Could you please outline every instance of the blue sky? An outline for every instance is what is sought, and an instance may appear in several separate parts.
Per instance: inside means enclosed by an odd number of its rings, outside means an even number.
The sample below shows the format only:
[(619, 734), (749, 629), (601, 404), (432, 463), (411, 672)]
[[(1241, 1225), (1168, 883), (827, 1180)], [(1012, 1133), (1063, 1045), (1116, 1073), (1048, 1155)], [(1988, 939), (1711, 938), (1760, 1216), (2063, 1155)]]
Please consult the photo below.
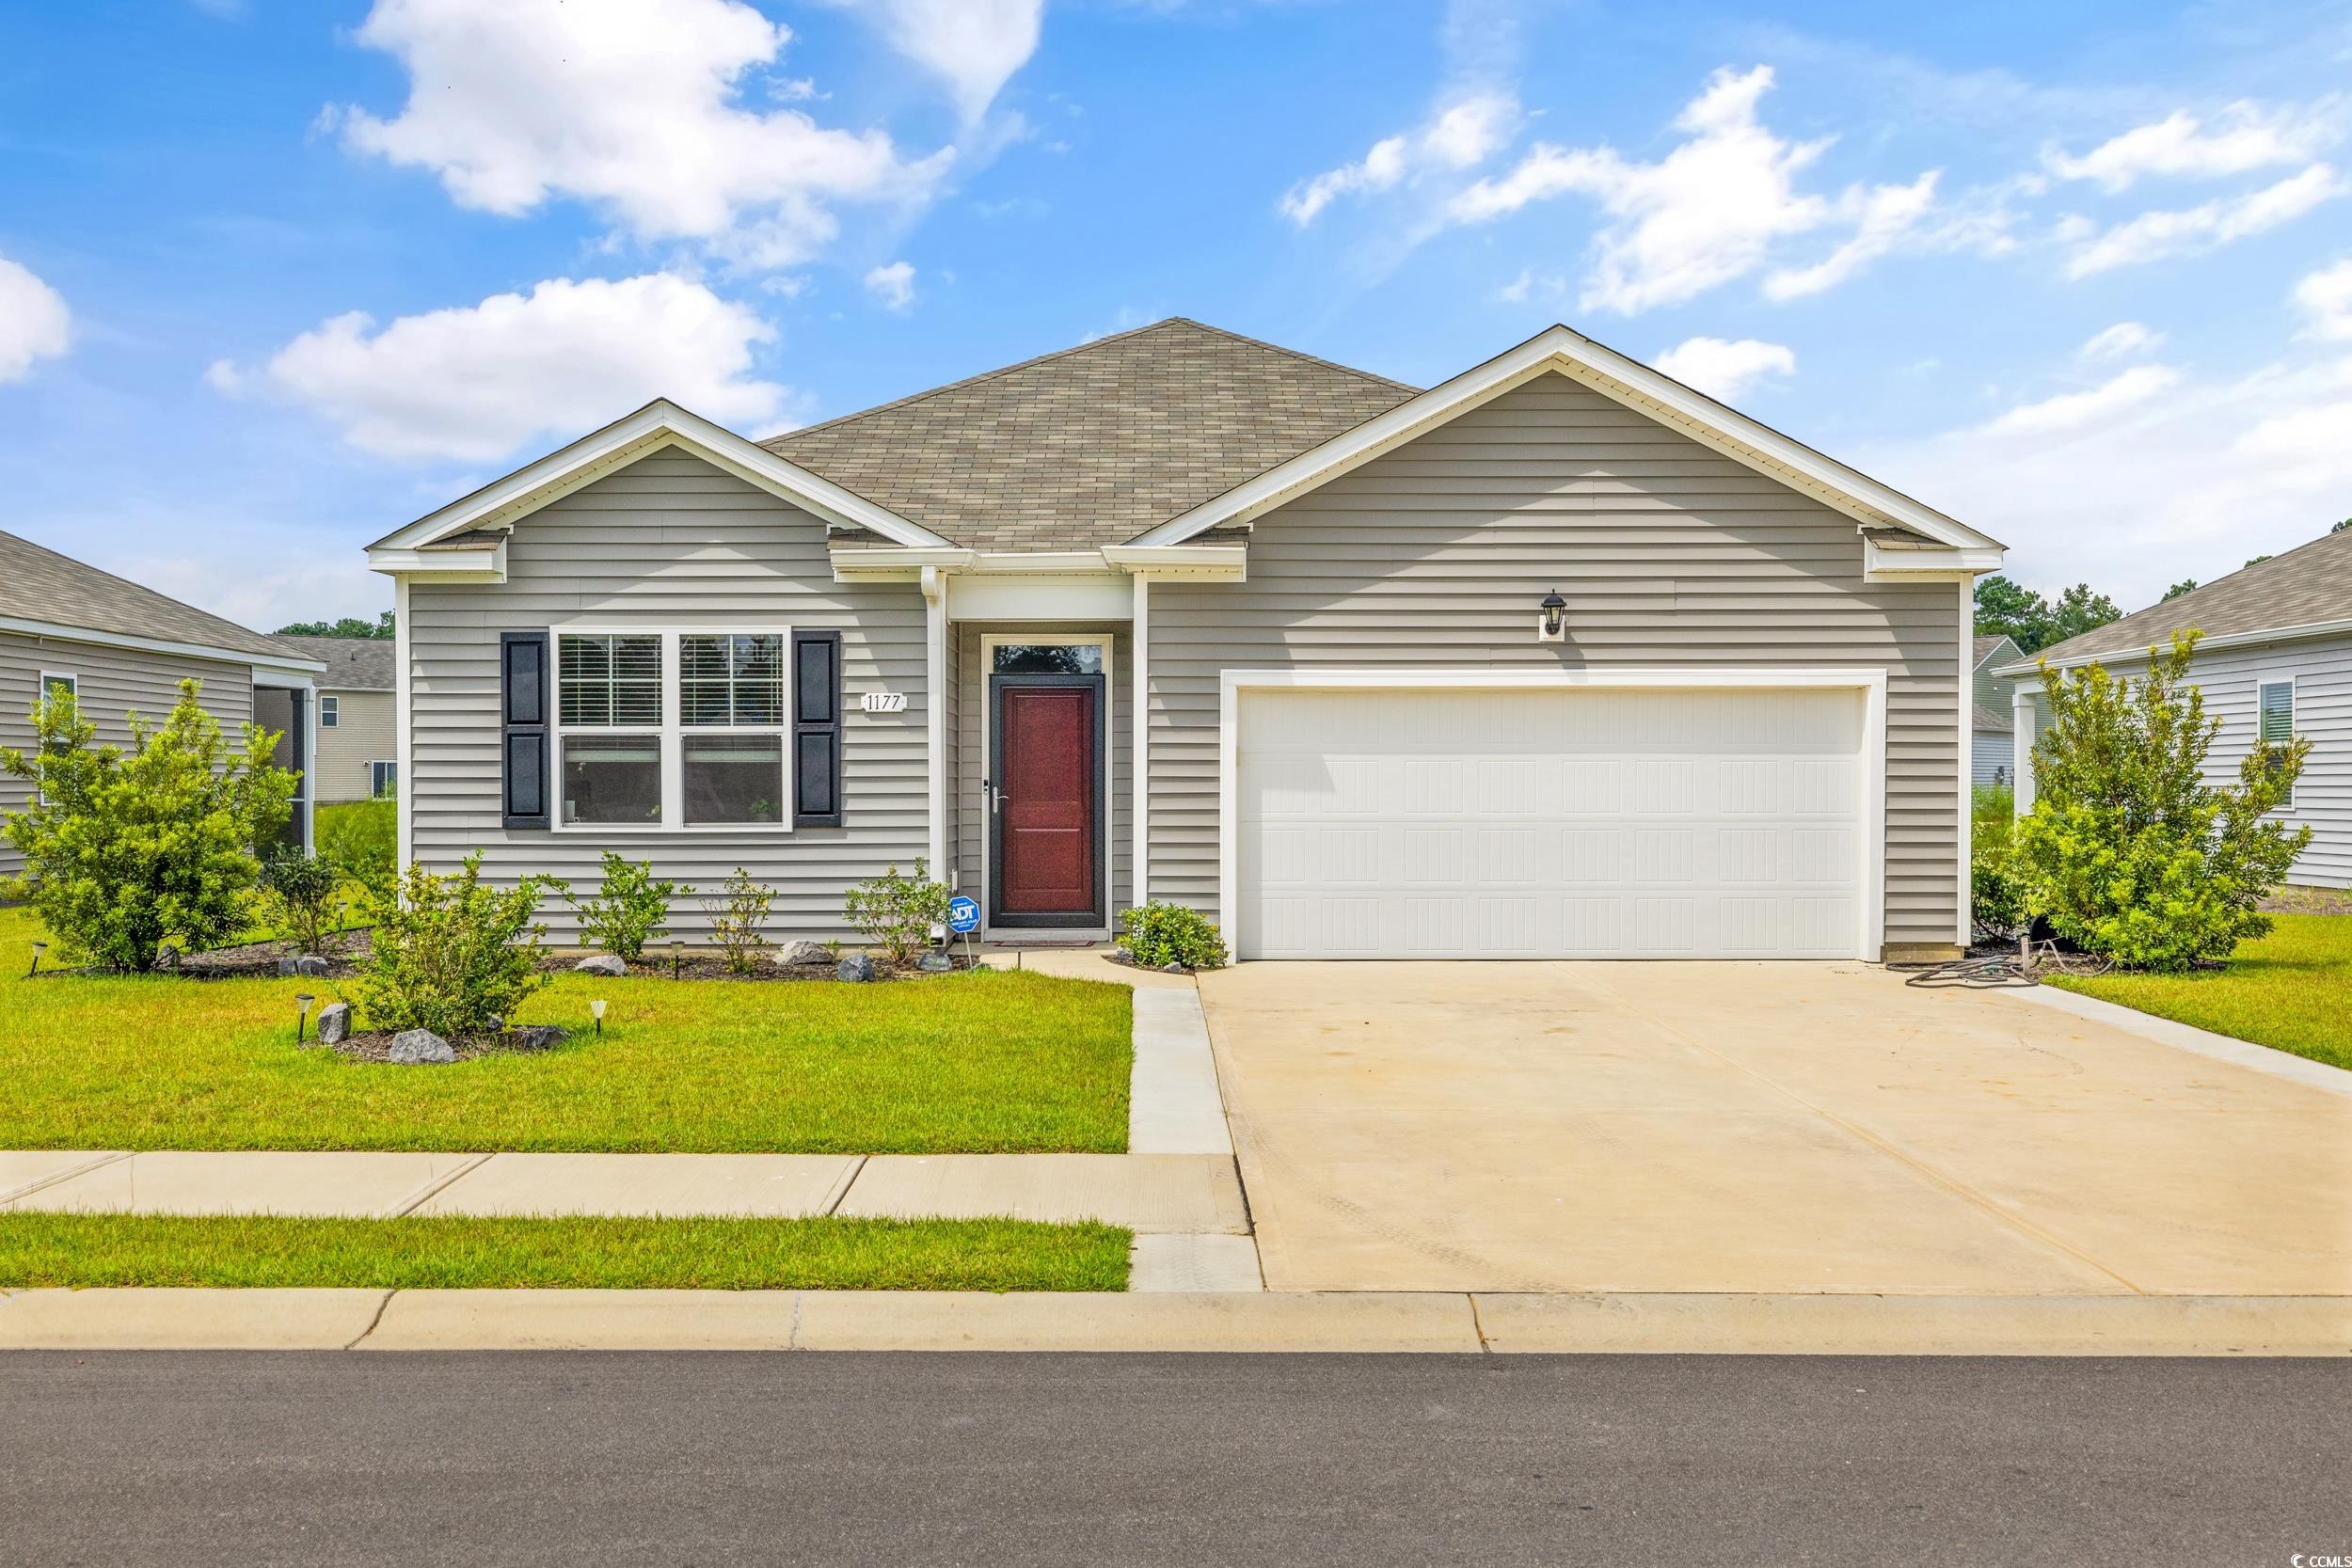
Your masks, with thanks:
[(2314, 5), (1674, 8), (1464, 0), (1449, 5), (1252, 0), (854, 0), (791, 6), (726, 0), (146, 0), (0, 13), (0, 525), (259, 626), (388, 605), (362, 544), (660, 392), (755, 436), (1176, 313), (1426, 385), (1563, 319), (2004, 538), (2013, 576), (2048, 590), (2085, 577), (2134, 609), (2183, 576), (2210, 578), (2352, 513), (2352, 6)]

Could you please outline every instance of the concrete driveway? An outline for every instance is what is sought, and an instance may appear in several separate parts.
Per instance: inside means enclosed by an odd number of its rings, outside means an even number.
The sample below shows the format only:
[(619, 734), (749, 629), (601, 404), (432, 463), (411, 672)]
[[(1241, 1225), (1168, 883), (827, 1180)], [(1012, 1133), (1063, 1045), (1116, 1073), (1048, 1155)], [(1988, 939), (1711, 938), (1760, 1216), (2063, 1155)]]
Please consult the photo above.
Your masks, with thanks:
[(1997, 992), (1922, 990), (1862, 964), (1636, 963), (1267, 963), (1203, 975), (1201, 989), (1269, 1288), (1295, 1290), (2038, 1293), (2352, 1294), (2352, 1100), (2193, 1053)]

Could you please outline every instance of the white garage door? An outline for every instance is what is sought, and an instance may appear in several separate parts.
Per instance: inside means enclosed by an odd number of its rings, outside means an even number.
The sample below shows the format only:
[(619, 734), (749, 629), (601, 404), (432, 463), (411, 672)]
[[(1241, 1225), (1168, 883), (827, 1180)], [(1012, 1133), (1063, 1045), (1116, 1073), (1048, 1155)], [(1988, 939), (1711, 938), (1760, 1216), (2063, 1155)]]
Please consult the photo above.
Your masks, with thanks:
[(1853, 957), (1861, 944), (1864, 695), (1855, 689), (1244, 689), (1239, 694), (1236, 870), (1240, 956), (1262, 958)]

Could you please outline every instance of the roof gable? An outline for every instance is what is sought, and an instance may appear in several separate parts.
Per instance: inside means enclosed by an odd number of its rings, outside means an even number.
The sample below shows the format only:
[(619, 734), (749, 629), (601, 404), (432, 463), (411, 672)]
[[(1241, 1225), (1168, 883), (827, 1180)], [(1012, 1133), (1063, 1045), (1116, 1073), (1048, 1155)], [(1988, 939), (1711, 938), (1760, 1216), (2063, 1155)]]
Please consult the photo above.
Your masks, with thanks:
[(1577, 380), (1853, 517), (1866, 528), (1902, 530), (1953, 549), (1998, 552), (1998, 542), (1661, 373), (1562, 325), (1554, 325), (1504, 354), (1408, 400), (1138, 535), (1133, 543), (1146, 546), (1176, 544), (1220, 525), (1247, 521), (1540, 375), (1557, 373)]
[(301, 665), (312, 657), (281, 641), (12, 534), (0, 531), (0, 621), (89, 632), (99, 639), (171, 644), (187, 650), (283, 665)]
[(2322, 537), (2042, 651), (2032, 663), (2073, 664), (2121, 654), (2137, 655), (2169, 643), (2174, 633), (2196, 628), (2211, 642), (2260, 641), (2274, 636), (2305, 636), (2352, 632), (2352, 528)]
[(1411, 387), (1176, 317), (764, 441), (761, 445), (962, 546), (990, 551), (1090, 548), (1118, 544), (1414, 396)]
[(315, 683), (324, 690), (380, 690), (389, 692), (395, 689), (396, 645), (392, 639), (312, 636), (289, 636), (278, 639), (304, 656), (323, 661), (326, 668)]

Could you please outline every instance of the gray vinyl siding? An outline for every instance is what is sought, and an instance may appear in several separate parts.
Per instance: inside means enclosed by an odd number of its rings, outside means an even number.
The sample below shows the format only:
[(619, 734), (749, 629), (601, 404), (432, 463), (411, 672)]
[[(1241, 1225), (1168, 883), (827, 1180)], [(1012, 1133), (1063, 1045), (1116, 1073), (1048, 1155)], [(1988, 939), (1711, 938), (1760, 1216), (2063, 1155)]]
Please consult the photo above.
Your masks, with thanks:
[(1972, 756), (1972, 783), (1977, 785), (2009, 785), (2014, 783), (2014, 748), (2012, 735), (2006, 733), (1978, 732), (1973, 735)]
[(1112, 826), (1110, 895), (1112, 924), (1132, 900), (1132, 639), (1130, 627), (1073, 623), (958, 623), (951, 642), (951, 659), (960, 673), (952, 706), (949, 828), (959, 887), (987, 907), (985, 876), (988, 841), (987, 801), (981, 786), (989, 767), (984, 735), (988, 667), (981, 649), (983, 635), (1018, 635), (1048, 641), (1057, 636), (1112, 634), (1112, 671), (1106, 683), (1106, 725), (1111, 749), (1108, 804)]
[[(1855, 521), (1575, 382), (1546, 375), (1260, 517), (1249, 542), (1247, 582), (1154, 581), (1151, 591), (1150, 895), (1217, 912), (1219, 673), (1228, 668), (1578, 669), (1634, 665), (1883, 669), (1888, 672), (1885, 940), (1890, 943), (1951, 943), (1957, 924), (1961, 694), (1966, 687), (1957, 583), (1866, 585)], [(1536, 603), (1552, 588), (1568, 601), (1565, 644), (1535, 641)]]
[(333, 729), (318, 723), (315, 767), (316, 803), (328, 804), (370, 799), (373, 761), (396, 761), (395, 728), (396, 700), (394, 692), (373, 689), (328, 690), (321, 689), (317, 699), (336, 698), (339, 721)]
[[(2296, 731), (2313, 742), (2290, 806), (2277, 817), (2291, 827), (2308, 823), (2313, 830), (2312, 841), (2290, 873), (2293, 882), (2310, 886), (2352, 887), (2352, 637), (2201, 654), (2193, 662), (2191, 676), (2203, 693), (2206, 715), (2222, 722), (2207, 759), (2206, 778), (2214, 784), (2234, 783), (2257, 736), (2257, 688), (2266, 682), (2289, 679), (2296, 681)], [(2122, 672), (2145, 665), (2142, 660), (2114, 660), (2110, 666)]]
[[(484, 850), (485, 875), (504, 885), (530, 872), (552, 873), (593, 890), (602, 849), (612, 848), (687, 886), (673, 906), (673, 929), (691, 942), (707, 937), (707, 918), (697, 898), (740, 865), (776, 890), (770, 936), (851, 937), (840, 918), (844, 890), (895, 863), (907, 872), (927, 851), (925, 615), (914, 583), (845, 584), (835, 582), (818, 518), (675, 448), (649, 455), (518, 520), (507, 549), (508, 579), (502, 584), (411, 583), (409, 600), (413, 724), (409, 796), (415, 857), (433, 868), (451, 869), (471, 848)], [(845, 826), (779, 832), (508, 831), (500, 826), (499, 634), (589, 622), (618, 628), (838, 629), (843, 640)], [(862, 693), (903, 691), (909, 705), (897, 715), (860, 712)], [(567, 907), (556, 899), (547, 910), (555, 941), (576, 936)]]
[[(0, 747), (25, 749), (34, 743), (29, 713), (38, 698), (40, 673), (44, 671), (76, 675), (80, 710), (96, 729), (98, 741), (127, 746), (132, 739), (125, 714), (134, 710), (158, 723), (178, 700), (178, 682), (188, 677), (203, 682), (201, 703), (234, 741), (253, 714), (251, 666), (0, 631)], [(28, 784), (0, 773), (0, 816), (24, 808), (30, 798)], [(0, 876), (21, 871), (21, 858), (0, 839)]]

